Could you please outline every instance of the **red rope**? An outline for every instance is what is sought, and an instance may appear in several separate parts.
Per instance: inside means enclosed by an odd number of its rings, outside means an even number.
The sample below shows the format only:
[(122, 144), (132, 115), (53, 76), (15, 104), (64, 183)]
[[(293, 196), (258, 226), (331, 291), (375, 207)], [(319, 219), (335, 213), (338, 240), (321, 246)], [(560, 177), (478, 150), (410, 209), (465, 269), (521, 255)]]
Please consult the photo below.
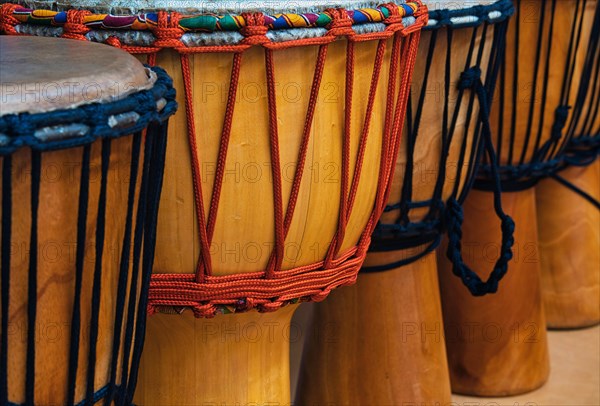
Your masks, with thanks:
[[(197, 317), (212, 317), (225, 307), (232, 311), (244, 311), (255, 308), (261, 311), (272, 311), (294, 300), (323, 300), (331, 290), (340, 286), (354, 283), (365, 256), (375, 224), (382, 212), (389, 193), (389, 184), (398, 152), (408, 97), (409, 85), (418, 45), (418, 32), (405, 38), (400, 22), (391, 18), (390, 23), (396, 30), (379, 35), (353, 36), (348, 40), (347, 53), (344, 130), (340, 208), (337, 231), (323, 261), (285, 271), (281, 269), (284, 253), (284, 243), (292, 221), (304, 170), (312, 123), (324, 67), (328, 41), (321, 42), (316, 64), (294, 179), (287, 208), (284, 216), (275, 88), (273, 50), (284, 48), (265, 41), (264, 30), (255, 28), (256, 20), (244, 31), (247, 43), (265, 46), (271, 165), (274, 197), (275, 244), (265, 271), (212, 277), (208, 247), (213, 235), (223, 179), (241, 60), (240, 50), (236, 48), (216, 173), (207, 227), (204, 223), (204, 209), (199, 181), (200, 177), (193, 122), (193, 107), (191, 103), (191, 84), (187, 52), (181, 52), (186, 98), (186, 113), (188, 120), (196, 201), (202, 251), (196, 275), (184, 274), (153, 274), (150, 290), (149, 312), (153, 313), (163, 307), (191, 307)], [(386, 45), (385, 39), (394, 34), (386, 108), (386, 120), (375, 204), (367, 225), (357, 245), (338, 256), (357, 193)], [(366, 38), (380, 40), (376, 54), (363, 126), (352, 180), (350, 185), (350, 144), (355, 52), (353, 43)], [(348, 34), (346, 22), (331, 24), (338, 34)], [(398, 93), (394, 104), (397, 75), (401, 76)], [(420, 21), (426, 21), (426, 14)]]
[[(394, 172), (395, 160), (390, 159), (386, 159), (386, 151), (390, 150), (390, 144), (393, 157), (394, 151), (399, 142), (396, 142), (397, 134), (392, 134), (391, 130), (392, 122), (394, 118), (394, 98), (396, 90), (396, 84), (399, 67), (401, 41), (400, 36), (395, 34), (393, 41), (389, 72), (388, 85), (388, 91), (386, 101), (386, 106), (384, 124), (384, 135), (382, 143), (379, 177), (379, 183), (389, 184), (391, 174)], [(377, 191), (375, 206), (376, 207), (375, 218), (379, 218), (381, 215), (386, 202), (386, 191), (390, 189), (389, 187), (382, 190)]]
[(219, 201), (221, 193), (226, 163), (227, 153), (231, 133), (231, 129), (233, 121), (233, 116), (239, 79), (242, 53), (234, 53), (233, 62), (228, 96), (220, 146), (219, 150), (215, 177), (207, 227), (207, 234), (209, 245), (212, 241), (215, 227)]
[(270, 144), (271, 166), (273, 183), (274, 203), (275, 243), (275, 260), (272, 266), (267, 269), (266, 278), (274, 278), (275, 268), (280, 268), (284, 255), (284, 246), (285, 240), (284, 231), (283, 208), (282, 185), (279, 146), (279, 142), (277, 120), (276, 95), (273, 56), (273, 51), (268, 49), (265, 52), (267, 80)]
[[(306, 158), (310, 137), (310, 131), (316, 106), (328, 48), (327, 45), (321, 45), (319, 51), (316, 63), (304, 127), (303, 131), (302, 138), (297, 160), (297, 164), (284, 221), (284, 232), (283, 239), (287, 237), (293, 216), (305, 167)], [(281, 268), (281, 261), (277, 262), (276, 252), (274, 251), (270, 258), (266, 269), (277, 269)]]
[(66, 22), (63, 26), (63, 32), (61, 36), (63, 38), (82, 40), (86, 40), (85, 34), (86, 34), (91, 30), (84, 23), (84, 18), (89, 15), (91, 15), (91, 12), (86, 10), (68, 10), (67, 13)]
[(330, 267), (344, 238), (348, 208), (347, 207), (347, 201), (349, 177), (351, 128), (352, 105), (352, 101), (354, 77), (354, 42), (348, 41), (347, 45), (346, 58), (345, 94), (344, 109), (345, 113), (344, 118), (344, 131), (342, 149), (342, 164), (341, 179), (340, 202), (340, 212), (338, 218), (338, 225), (336, 233), (330, 245), (326, 255), (325, 266)]
[[(378, 33), (356, 34), (344, 9), (327, 9), (332, 19), (326, 36), (276, 43), (268, 39), (263, 15), (259, 13), (243, 13), (245, 25), (240, 31), (246, 38), (238, 45), (186, 47), (180, 39), (184, 33), (178, 25), (181, 15), (174, 13), (158, 12), (158, 24), (152, 31), (156, 38), (152, 46), (124, 46), (117, 37), (111, 36), (104, 42), (133, 54), (148, 55), (148, 64), (155, 65), (158, 52), (165, 48), (173, 49), (180, 54), (191, 161), (195, 204), (201, 250), (195, 274), (154, 274), (150, 286), (149, 313), (166, 307), (172, 308), (191, 307), (197, 317), (211, 317), (227, 308), (231, 311), (243, 311), (255, 308), (261, 311), (273, 311), (290, 302), (301, 300), (322, 301), (334, 288), (354, 283), (367, 251), (371, 234), (384, 207), (390, 190), (389, 185), (398, 153), (408, 98), (409, 86), (415, 61), (420, 29), (427, 24), (427, 9), (422, 5), (416, 15), (416, 24), (404, 28), (396, 5), (389, 4), (390, 16), (385, 20), (386, 30)], [(265, 271), (221, 276), (213, 276), (209, 249), (215, 230), (232, 126), (243, 52), (254, 46), (265, 47), (265, 56), (269, 122), (269, 137), (274, 200), (275, 244)], [(303, 177), (313, 121), (329, 44), (339, 38), (347, 38), (344, 128), (342, 150), (342, 174), (338, 225), (324, 260), (288, 270), (282, 270), (285, 241), (291, 226)], [(284, 213), (275, 88), (275, 71), (273, 54), (276, 50), (311, 45), (319, 46), (295, 172), (287, 207)], [(233, 53), (233, 63), (213, 189), (207, 218), (203, 198), (193, 102), (192, 75), (189, 57), (191, 53)], [(375, 203), (367, 224), (357, 245), (340, 253), (359, 185), (377, 89), (380, 78), (387, 40), (393, 36), (385, 112), (385, 121)], [(375, 59), (355, 168), (350, 180), (350, 142), (356, 42), (379, 40)], [(63, 36), (68, 38), (83, 39), (89, 30), (82, 22), (87, 12), (71, 10), (68, 14)], [(12, 15), (17, 5), (3, 4), (0, 10), (0, 30), (7, 34), (18, 34), (14, 27), (21, 23)]]
[(186, 115), (192, 167), (192, 173), (196, 213), (198, 224), (201, 249), (200, 258), (196, 272), (196, 281), (201, 284), (204, 280), (204, 275), (211, 275), (212, 271), (210, 257), (208, 254), (210, 246), (205, 223), (205, 213), (201, 183), (200, 164), (198, 154), (195, 127), (195, 120), (193, 102), (193, 97), (191, 87), (191, 74), (188, 54), (181, 54), (181, 64), (184, 83), (184, 88), (186, 103)]
[(18, 34), (14, 27), (20, 23), (13, 15), (15, 10), (20, 7), (19, 5), (6, 3), (1, 5), (0, 10), (0, 32), (7, 34), (14, 35)]
[(256, 308), (260, 311), (273, 311), (288, 303), (300, 300), (321, 301), (335, 288), (355, 283), (358, 272), (364, 260), (364, 256), (355, 256), (357, 248), (355, 247), (343, 255), (339, 265), (331, 268), (324, 268), (324, 262), (321, 261), (307, 266), (276, 272), (272, 278), (265, 278), (265, 272), (246, 273), (216, 277), (207, 275), (203, 283), (198, 284), (192, 274), (153, 274), (149, 295), (149, 305), (148, 310), (150, 314), (160, 311), (162, 307), (191, 307), (197, 317), (213, 317), (223, 306), (230, 307), (229, 311), (244, 311)]
[(348, 212), (346, 222), (348, 222), (355, 200), (358, 189), (360, 178), (369, 132), (372, 114), (383, 61), (386, 45), (386, 41), (380, 40), (377, 51), (374, 66), (368, 100), (365, 120), (361, 137), (352, 185), (350, 189), (350, 193), (348, 205)]

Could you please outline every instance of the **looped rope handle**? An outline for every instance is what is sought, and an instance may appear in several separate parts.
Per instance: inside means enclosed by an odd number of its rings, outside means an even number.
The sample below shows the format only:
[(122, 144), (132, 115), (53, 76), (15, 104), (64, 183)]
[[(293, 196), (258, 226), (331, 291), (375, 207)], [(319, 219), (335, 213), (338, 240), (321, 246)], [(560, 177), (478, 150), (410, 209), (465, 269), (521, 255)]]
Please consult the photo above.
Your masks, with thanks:
[(494, 209), (501, 222), (502, 241), (500, 256), (488, 278), (485, 282), (463, 262), (461, 245), (462, 235), (462, 225), (464, 218), (462, 206), (453, 197), (447, 202), (446, 217), (449, 241), (446, 255), (453, 265), (453, 273), (461, 279), (463, 283), (474, 296), (480, 296), (497, 291), (499, 281), (503, 278), (507, 271), (509, 262), (513, 256), (512, 247), (514, 243), (514, 233), (515, 225), (513, 219), (503, 211), (501, 201), (501, 183), (498, 171), (498, 164), (492, 141), (489, 120), (490, 111), (486, 89), (481, 81), (481, 70), (477, 67), (472, 67), (461, 74), (461, 79), (458, 87), (463, 90), (469, 88), (475, 91), (480, 103), (480, 115), (482, 126), (483, 145), (490, 161), (490, 166), (494, 182)]

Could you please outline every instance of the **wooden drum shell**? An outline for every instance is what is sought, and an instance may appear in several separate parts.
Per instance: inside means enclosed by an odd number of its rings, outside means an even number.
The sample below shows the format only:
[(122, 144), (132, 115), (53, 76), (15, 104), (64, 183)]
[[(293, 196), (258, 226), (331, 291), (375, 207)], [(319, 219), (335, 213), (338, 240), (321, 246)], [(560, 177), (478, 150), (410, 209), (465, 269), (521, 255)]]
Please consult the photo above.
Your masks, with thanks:
[[(502, 280), (497, 294), (480, 298), (472, 298), (465, 292), (460, 292), (458, 284), (450, 276), (451, 265), (440, 255), (440, 281), (446, 326), (456, 326), (497, 324), (504, 339), (488, 340), (481, 338), (467, 343), (464, 338), (447, 342), (453, 391), (466, 394), (488, 396), (512, 395), (536, 389), (546, 381), (548, 374), (548, 355), (539, 275), (541, 270), (537, 230), (540, 226), (536, 217), (535, 192), (530, 189), (537, 180), (538, 173), (532, 172), (520, 177), (504, 179), (502, 201), (505, 210), (516, 222), (514, 257), (509, 263), (507, 276)], [(567, 140), (563, 135), (554, 145), (551, 140), (557, 107), (565, 102), (561, 93), (565, 84), (562, 79), (568, 74), (571, 79), (567, 102), (572, 103), (576, 95), (583, 64), (582, 57), (575, 58), (572, 72), (567, 72), (570, 45), (574, 38), (564, 33), (570, 33), (575, 20), (576, 1), (538, 2), (517, 2), (517, 13), (509, 24), (506, 59), (500, 74), (491, 114), (492, 133), (500, 166), (528, 167), (534, 162), (550, 166), (552, 160), (558, 157)], [(465, 221), (463, 225), (463, 246), (470, 243), (474, 247), (471, 255), (467, 255), (466, 262), (480, 277), (486, 277), (498, 257), (497, 248), (501, 240), (499, 233), (500, 224), (493, 221), (493, 202), (491, 192), (470, 192), (465, 204)], [(511, 331), (523, 333), (522, 329), (529, 325), (535, 330), (535, 339), (528, 342), (506, 339)], [(583, 26), (589, 25), (596, 4), (589, 3)], [(525, 261), (523, 255), (526, 251), (535, 254)], [(540, 44), (536, 47), (530, 47), (532, 39)], [(541, 152), (547, 142), (550, 146), (545, 153)], [(582, 42), (580, 50), (587, 48)]]
[[(364, 265), (368, 268), (405, 261), (409, 264), (379, 272), (361, 272), (356, 285), (334, 291), (327, 300), (314, 306), (313, 327), (307, 332), (296, 402), (303, 405), (342, 404), (447, 404), (451, 402), (449, 378), (437, 273), (437, 262), (434, 252), (416, 260), (427, 248), (427, 244), (395, 251), (369, 253)], [(445, 81), (449, 34), (446, 28), (422, 31), (411, 91), (412, 114), (415, 115), (423, 87), (425, 91), (420, 127), (415, 136), (406, 125), (395, 165), (388, 206), (401, 200), (410, 153), (409, 137), (414, 144), (414, 152), (410, 158), (412, 167), (411, 202), (422, 202), (432, 199), (443, 161), (445, 172), (441, 197), (442, 201), (461, 194), (468, 178), (476, 143), (475, 130), (479, 112), (478, 102), (470, 91), (463, 92), (459, 103), (459, 74), (476, 63), (480, 50), (482, 78), (486, 78), (488, 63), (492, 50), (493, 24), (485, 31), (485, 43), (482, 47), (482, 27), (477, 28), (472, 55), (468, 53), (474, 32), (472, 28), (456, 28), (452, 30), (451, 56), (448, 89)], [(447, 94), (449, 101), (450, 118), (456, 109), (458, 113), (446, 161), (442, 156), (443, 131), (444, 103)], [(425, 220), (430, 210), (429, 205), (409, 209), (408, 218), (415, 223)], [(384, 224), (394, 224), (401, 214), (399, 209), (384, 212), (380, 221)], [(431, 46), (433, 50), (431, 63), (427, 67), (427, 57)], [(352, 371), (341, 375), (340, 370)]]
[[(551, 179), (541, 181), (536, 187), (536, 197), (539, 239), (539, 247), (542, 270), (542, 293), (548, 328), (573, 328), (590, 326), (600, 322), (600, 226), (600, 213), (597, 208), (577, 194)], [(571, 167), (561, 171), (560, 175), (598, 200), (600, 199), (600, 160), (596, 160), (593, 164), (583, 167)]]
[(0, 403), (12, 405), (89, 404), (101, 402), (124, 404), (131, 393), (129, 377), (136, 373), (138, 352), (145, 315), (143, 301), (149, 287), (141, 281), (150, 277), (156, 221), (153, 214), (157, 207), (162, 173), (161, 157), (164, 153), (166, 121), (176, 108), (173, 89), (167, 75), (160, 69), (147, 69), (127, 53), (105, 45), (57, 38), (0, 36), (0, 85), (3, 95), (0, 105), (0, 216), (2, 220), (0, 260), (1, 264)]
[[(294, 306), (263, 316), (258, 313), (222, 315), (213, 320), (192, 320), (190, 315), (159, 314), (148, 319), (148, 331), (135, 400), (144, 404), (193, 403), (198, 399), (232, 403), (289, 402), (289, 341), (281, 338), (282, 332), (289, 331)], [(266, 267), (274, 242), (273, 227), (273, 189), (270, 168), (268, 116), (263, 48), (256, 47), (244, 51), (226, 170), (211, 254), (214, 275), (235, 274), (260, 271)], [(323, 261), (337, 228), (341, 189), (342, 147), (344, 120), (346, 40), (337, 40), (328, 47), (303, 178), (293, 220), (285, 245), (283, 270)], [(195, 271), (200, 248), (197, 234), (189, 146), (185, 113), (181, 112), (170, 121), (172, 138), (167, 151), (167, 167), (160, 213), (155, 273), (189, 273)], [(276, 80), (280, 82), (276, 92), (281, 164), (283, 171), (283, 202), (289, 199), (313, 76), (313, 68), (318, 52), (318, 46), (302, 46), (274, 52)], [(223, 117), (232, 63), (231, 54), (191, 54), (191, 60), (199, 153), (202, 162), (216, 165)], [(380, 167), (385, 120), (385, 110), (392, 43), (390, 38), (386, 46), (356, 199), (340, 253), (356, 245), (369, 219), (374, 204)], [(355, 60), (349, 164), (350, 174), (354, 172), (378, 41), (355, 42)], [(240, 336), (211, 341), (210, 349), (193, 343), (189, 337), (198, 337), (215, 322), (219, 332), (244, 331), (261, 325), (263, 333), (272, 327), (278, 339), (274, 343), (262, 337), (257, 343)], [(166, 69), (174, 78), (181, 104), (185, 104), (179, 54), (167, 49), (158, 53), (156, 63)], [(214, 178), (214, 165), (201, 177), (204, 202), (210, 202)], [(221, 384), (230, 378), (228, 364), (237, 365), (239, 375), (231, 387)], [(165, 389), (166, 383), (185, 379), (188, 385), (184, 390)], [(209, 362), (214, 384), (204, 385), (205, 369), (196, 367)], [(185, 378), (181, 375), (181, 357), (187, 357)], [(254, 369), (269, 373), (269, 378), (255, 376)], [(165, 334), (165, 325), (177, 330), (177, 334)], [(253, 362), (247, 356), (249, 351), (256, 354)], [(254, 171), (263, 173), (255, 180)]]
[[(38, 227), (38, 284), (36, 330), (35, 399), (41, 404), (67, 401), (65, 389), (67, 385), (75, 274), (74, 273), (77, 238), (77, 219), (82, 148), (43, 153), (42, 159)], [(13, 250), (11, 254), (10, 307), (8, 369), (23, 376), (9, 375), (9, 400), (24, 404), (25, 383), (24, 368), (27, 351), (27, 302), (31, 217), (31, 177), (30, 150), (24, 148), (12, 155), (13, 217), (21, 220), (14, 225), (12, 232)], [(125, 221), (128, 194), (132, 141), (131, 136), (112, 141), (112, 151), (108, 178), (106, 203), (107, 217), (102, 266), (102, 292), (100, 300), (99, 338), (97, 344), (97, 359), (95, 379), (95, 392), (108, 383), (115, 316), (114, 312)], [(77, 372), (76, 399), (84, 399), (86, 385), (88, 342), (90, 310), (84, 303), (91, 303), (95, 257), (95, 234), (98, 204), (101, 174), (101, 141), (96, 141), (91, 150), (89, 203), (81, 300), (84, 304), (81, 309), (82, 333), (79, 352), (79, 367)], [(140, 170), (136, 193), (136, 211), (141, 177)]]
[[(263, 48), (254, 47), (243, 53), (230, 142), (211, 255), (215, 275), (222, 275), (265, 270), (274, 242), (273, 191), (269, 142), (266, 72)], [(306, 265), (323, 259), (336, 230), (340, 206), (342, 141), (344, 126), (344, 104), (346, 41), (337, 41), (329, 45), (313, 124), (305, 171), (292, 224), (286, 240), (283, 269)], [(165, 181), (160, 210), (155, 273), (195, 273), (200, 249), (194, 204), (194, 192), (185, 112), (182, 108), (170, 122), (169, 132), (175, 135), (167, 150)], [(274, 52), (283, 196), (284, 203), (289, 199), (318, 50), (318, 46), (302, 46)], [(231, 73), (232, 57), (230, 53), (190, 54), (193, 94), (198, 142), (197, 150), (202, 167), (202, 189), (204, 202), (208, 207), (212, 192)], [(369, 218), (375, 197), (381, 152), (387, 82), (380, 79), (355, 206), (342, 247), (342, 251), (356, 244)], [(356, 44), (350, 167), (351, 174), (354, 168), (362, 128), (377, 45), (376, 40)], [(157, 54), (156, 64), (164, 68), (173, 76), (180, 105), (186, 104), (179, 54), (166, 48)], [(388, 73), (392, 39), (388, 40), (382, 75)]]

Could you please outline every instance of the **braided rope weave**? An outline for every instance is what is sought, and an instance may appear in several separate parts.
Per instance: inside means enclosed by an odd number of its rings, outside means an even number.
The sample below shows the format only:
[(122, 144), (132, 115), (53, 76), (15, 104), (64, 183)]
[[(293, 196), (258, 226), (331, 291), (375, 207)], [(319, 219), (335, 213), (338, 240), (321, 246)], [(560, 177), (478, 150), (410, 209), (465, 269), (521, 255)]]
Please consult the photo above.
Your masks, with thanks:
[[(506, 50), (513, 55), (513, 64), (503, 63), (500, 74), (514, 76), (499, 89), (499, 100), (494, 106), (498, 119), (492, 123), (496, 150), (501, 151), (499, 171), (504, 191), (518, 191), (530, 188), (546, 177), (553, 177), (561, 170), (570, 165), (585, 165), (594, 161), (600, 152), (599, 131), (597, 118), (600, 106), (600, 54), (599, 50), (600, 32), (600, 2), (596, 2), (591, 30), (582, 30), (584, 18), (587, 14), (585, 0), (577, 0), (567, 15), (557, 7), (560, 0), (539, 1), (539, 30), (534, 42), (539, 44), (531, 69), (527, 72), (531, 77), (519, 77), (518, 53), (530, 41), (519, 34), (528, 5), (522, 0), (515, 3), (519, 17), (512, 20), (511, 28), (515, 33)], [(517, 93), (519, 81), (531, 80), (531, 87), (537, 91), (530, 97), (540, 97), (539, 102), (529, 102), (527, 118), (519, 117)], [(483, 161), (474, 187), (483, 190), (491, 190), (493, 181), (489, 161)], [(570, 39), (568, 50), (562, 60), (553, 53), (553, 45), (558, 37), (567, 35)], [(503, 141), (523, 136), (523, 147), (518, 150), (513, 146), (502, 148)], [(577, 65), (583, 65), (579, 89), (575, 89), (571, 82)], [(573, 18), (567, 33), (560, 32), (557, 25), (568, 18)], [(554, 105), (550, 105), (551, 88), (560, 89), (560, 97)], [(551, 70), (564, 67), (564, 77), (559, 79)], [(552, 126), (547, 133), (542, 129), (545, 122), (551, 122)], [(587, 49), (583, 49), (586, 39), (588, 43)], [(572, 101), (571, 95), (577, 96)]]
[[(191, 308), (197, 317), (212, 317), (216, 314), (251, 310), (272, 311), (288, 303), (311, 300), (321, 301), (336, 287), (354, 283), (367, 251), (372, 231), (383, 209), (405, 114), (406, 104), (421, 28), (427, 24), (427, 10), (419, 0), (400, 4), (388, 3), (378, 9), (380, 23), (356, 25), (358, 14), (342, 9), (323, 10), (330, 20), (324, 27), (306, 28), (302, 35), (281, 41), (271, 36), (270, 17), (264, 13), (242, 13), (239, 32), (228, 33), (238, 36), (235, 41), (221, 41), (223, 32), (205, 33), (188, 33), (181, 26), (186, 17), (174, 12), (156, 12), (156, 25), (150, 27), (150, 41), (139, 47), (139, 35), (146, 32), (131, 30), (119, 35), (120, 30), (104, 30), (85, 25), (86, 12), (68, 10), (65, 15), (67, 22), (59, 31), (29, 30), (33, 27), (47, 28), (34, 24), (22, 24), (15, 16), (16, 5), (3, 5), (0, 16), (0, 26), (5, 33), (17, 35), (28, 30), (37, 35), (55, 35), (83, 40), (99, 40), (134, 54), (147, 55), (149, 64), (153, 65), (159, 52), (167, 48), (179, 54), (184, 85), (185, 106), (191, 155), (195, 202), (201, 252), (195, 274), (153, 274), (150, 285), (148, 313), (179, 311), (183, 308)], [(377, 41), (378, 45), (369, 95), (369, 101), (358, 153), (359, 158), (352, 174), (347, 157), (343, 159), (342, 182), (338, 228), (325, 259), (313, 264), (288, 270), (281, 270), (283, 248), (293, 215), (304, 170), (304, 164), (309, 144), (312, 121), (329, 44), (339, 39), (347, 39), (346, 76), (354, 76), (354, 45), (363, 41)], [(260, 272), (222, 276), (212, 276), (210, 249), (218, 209), (241, 63), (244, 51), (256, 46), (264, 48), (267, 76), (270, 139), (275, 216), (275, 244), (267, 268)], [(295, 176), (289, 201), (285, 207), (282, 196), (273, 54), (276, 50), (315, 44), (319, 49)], [(202, 197), (200, 163), (197, 148), (190, 53), (232, 53), (233, 66), (211, 202), (205, 203)], [(377, 83), (382, 75), (382, 62), (388, 38), (393, 40), (386, 112), (386, 126), (381, 155), (376, 200), (365, 229), (356, 245), (344, 252), (339, 252), (353, 206), (360, 176)], [(218, 40), (199, 45), (187, 43), (190, 35), (214, 36)], [(346, 120), (350, 116), (353, 82), (349, 79), (346, 86)], [(350, 136), (344, 136), (344, 156), (348, 156)], [(362, 31), (356, 28), (374, 25), (374, 29)], [(129, 34), (137, 40), (128, 42)], [(313, 29), (316, 35), (305, 35)]]
[[(505, 37), (508, 18), (514, 13), (511, 0), (500, 0), (491, 4), (452, 10), (433, 10), (429, 11), (430, 23), (424, 30), (431, 31), (431, 40), (427, 57), (427, 66), (431, 66), (437, 42), (437, 31), (443, 29), (448, 31), (446, 78), (442, 79), (446, 87), (445, 103), (438, 108), (445, 110), (443, 123), (439, 123), (442, 146), (435, 190), (431, 199), (416, 202), (411, 195), (414, 146), (420, 138), (421, 115), (429, 80), (437, 80), (426, 73), (416, 105), (408, 111), (407, 141), (407, 164), (403, 188), (397, 202), (386, 205), (385, 212), (399, 211), (397, 219), (394, 223), (379, 222), (373, 236), (370, 251), (393, 251), (423, 246), (419, 253), (396, 262), (362, 268), (368, 272), (385, 271), (411, 263), (433, 251), (440, 244), (442, 234), (447, 231), (449, 239), (447, 255), (453, 264), (453, 273), (460, 278), (474, 296), (496, 292), (498, 283), (506, 273), (508, 262), (512, 257), (514, 222), (502, 210), (499, 198), (499, 178), (496, 183), (496, 212), (502, 223), (503, 244), (501, 256), (485, 283), (463, 261), (461, 251), (463, 213), (462, 204), (475, 178), (477, 163), (484, 152), (495, 162), (495, 155), (492, 147), (489, 126), (489, 107), (494, 88)], [(461, 147), (464, 151), (467, 141), (472, 145), (470, 157), (458, 157), (457, 169), (467, 166), (465, 179), (460, 179), (463, 170), (454, 174), (457, 180), (451, 194), (445, 201), (442, 195), (450, 146), (453, 136), (459, 136), (451, 117), (455, 119), (460, 109), (463, 98), (469, 101), (464, 108), (468, 117), (477, 114), (476, 125), (466, 128), (471, 137), (465, 136)], [(448, 102), (451, 78), (449, 65), (452, 33), (454, 29), (467, 30), (472, 33), (470, 49), (465, 50), (465, 64), (476, 63), (461, 72), (460, 79), (455, 85), (459, 88), (454, 112), (448, 108)], [(481, 55), (485, 45), (492, 49), (485, 79), (481, 78)], [(416, 209), (428, 208), (428, 213), (418, 220), (411, 220), (409, 214)], [(492, 44), (486, 44), (486, 31), (493, 28), (494, 39)], [(461, 183), (465, 185), (460, 191), (458, 187)]]

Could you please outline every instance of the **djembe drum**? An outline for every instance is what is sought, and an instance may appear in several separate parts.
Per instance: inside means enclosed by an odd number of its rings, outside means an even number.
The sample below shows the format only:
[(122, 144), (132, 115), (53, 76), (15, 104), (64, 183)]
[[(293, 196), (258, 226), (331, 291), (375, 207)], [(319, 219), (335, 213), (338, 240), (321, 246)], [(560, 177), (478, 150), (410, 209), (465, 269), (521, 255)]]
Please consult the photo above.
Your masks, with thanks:
[[(57, 13), (11, 8), (12, 32), (75, 37), (103, 41), (146, 57), (172, 74), (186, 111), (170, 120), (164, 189), (161, 200), (154, 272), (149, 297), (150, 316), (135, 402), (143, 404), (255, 403), (289, 402), (288, 354), (293, 304), (303, 300), (322, 300), (336, 287), (354, 282), (370, 241), (370, 235), (382, 211), (393, 159), (405, 114), (410, 79), (421, 29), (428, 17), (420, 1), (389, 3), (381, 6), (365, 1), (336, 2), (334, 10), (325, 2), (299, 2), (289, 10), (286, 3), (203, 3), (201, 8), (172, 9), (172, 2), (156, 3), (156, 12), (116, 16), (100, 14), (98, 7)], [(42, 17), (52, 20), (53, 28), (36, 25)]]
[[(488, 115), (490, 111), (481, 108), (479, 96), (484, 96), (484, 104), (491, 95), (499, 66), (499, 53), (504, 45), (508, 17), (513, 13), (512, 1), (494, 0), (459, 7), (455, 1), (438, 1), (429, 3), (429, 23), (421, 36), (404, 130), (387, 207), (375, 232), (365, 264), (355, 285), (333, 292), (327, 300), (314, 306), (314, 334), (309, 334), (305, 347), (296, 403), (303, 405), (336, 405), (447, 404), (451, 402), (435, 253), (447, 219), (464, 198), (472, 181), (478, 155), (482, 153), (483, 138), (480, 114)], [(490, 290), (493, 283), (486, 284), (481, 282), (475, 289)], [(481, 82), (470, 76), (480, 72)], [(475, 83), (480, 83), (482, 92), (475, 91)], [(495, 272), (494, 277), (501, 278), (501, 272)]]
[[(540, 180), (555, 173), (562, 163), (564, 146), (568, 139), (563, 130), (569, 118), (569, 108), (576, 100), (587, 48), (583, 38), (589, 38), (589, 21), (593, 16), (596, 1), (516, 1), (516, 16), (509, 25), (506, 53), (492, 110), (491, 127), (499, 162), (503, 193), (502, 200), (503, 206), (516, 222), (514, 258), (499, 293), (485, 298), (471, 298), (464, 294), (460, 286), (443, 271), (449, 264), (440, 257), (440, 281), (445, 328), (455, 327), (447, 335), (447, 349), (453, 390), (461, 393), (491, 396), (517, 394), (535, 389), (547, 380), (549, 366), (540, 277), (541, 270), (534, 185)], [(465, 204), (463, 231), (463, 246), (470, 245), (465, 261), (474, 271), (483, 272), (498, 255), (496, 224), (488, 220), (492, 213), (492, 197), (490, 193), (490, 164), (484, 161), (474, 187), (481, 190), (470, 192)]]
[(152, 266), (157, 214), (166, 141), (166, 119), (176, 108), (171, 80), (161, 69), (147, 69), (132, 56), (108, 46), (61, 39), (0, 36), (0, 153), (2, 185), (1, 190), (1, 279), (0, 404), (7, 405), (93, 404), (100, 401), (110, 404), (124, 404), (134, 391), (133, 381), (143, 341), (147, 295)]
[(570, 90), (569, 101), (571, 106), (569, 119), (564, 130), (565, 143), (561, 146), (564, 151), (564, 167), (550, 179), (542, 180), (535, 188), (539, 236), (539, 248), (542, 267), (542, 293), (548, 327), (565, 328), (583, 327), (597, 324), (600, 319), (600, 162), (597, 158), (600, 153), (600, 2), (580, 2), (574, 21), (573, 50), (582, 50), (575, 53), (569, 63), (571, 70), (583, 64), (579, 76), (579, 88)]

